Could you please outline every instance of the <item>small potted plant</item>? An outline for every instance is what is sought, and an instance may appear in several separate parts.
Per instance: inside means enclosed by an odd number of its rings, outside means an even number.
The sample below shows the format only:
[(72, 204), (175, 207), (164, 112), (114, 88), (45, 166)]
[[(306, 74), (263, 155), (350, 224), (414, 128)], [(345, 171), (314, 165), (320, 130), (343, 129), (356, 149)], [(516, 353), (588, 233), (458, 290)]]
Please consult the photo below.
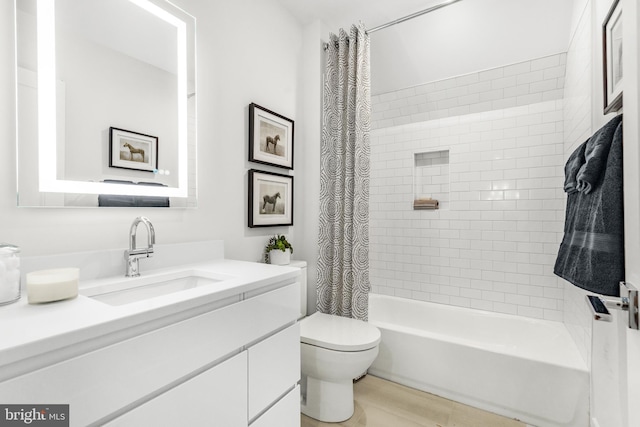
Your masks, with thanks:
[(293, 252), (292, 246), (286, 239), (285, 235), (277, 235), (270, 238), (268, 243), (265, 247), (264, 254), (265, 263), (268, 263), (276, 265), (286, 265), (290, 263), (290, 257)]

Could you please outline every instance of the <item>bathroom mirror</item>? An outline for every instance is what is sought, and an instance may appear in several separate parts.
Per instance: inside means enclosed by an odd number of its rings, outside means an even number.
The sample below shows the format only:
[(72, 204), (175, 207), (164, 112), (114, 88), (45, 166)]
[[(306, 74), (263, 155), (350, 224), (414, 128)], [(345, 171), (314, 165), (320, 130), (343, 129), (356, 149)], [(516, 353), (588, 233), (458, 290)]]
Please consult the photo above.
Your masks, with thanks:
[(196, 207), (196, 119), (195, 18), (165, 0), (15, 0), (17, 53), (16, 57), (18, 205), (34, 207), (120, 206)]

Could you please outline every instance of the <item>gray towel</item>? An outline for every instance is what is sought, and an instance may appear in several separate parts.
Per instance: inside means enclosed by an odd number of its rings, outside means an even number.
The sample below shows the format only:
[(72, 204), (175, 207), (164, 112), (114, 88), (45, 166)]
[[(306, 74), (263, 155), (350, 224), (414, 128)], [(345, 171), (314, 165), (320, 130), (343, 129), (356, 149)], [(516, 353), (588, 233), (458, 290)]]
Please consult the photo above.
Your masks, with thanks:
[(614, 134), (622, 120), (621, 115), (615, 117), (606, 124), (600, 129), (586, 142), (584, 154), (585, 162), (580, 168), (577, 174), (577, 190), (588, 195), (604, 174), (604, 171)]
[(564, 191), (570, 194), (578, 191), (577, 186), (578, 184), (577, 179), (577, 175), (580, 169), (585, 163), (585, 148), (588, 141), (585, 141), (571, 154), (565, 166), (565, 174)]
[[(617, 124), (613, 132), (609, 132), (611, 121), (593, 136), (599, 141), (594, 141), (589, 152), (589, 140), (585, 149), (592, 156), (586, 158), (585, 164), (581, 168), (585, 184), (582, 187), (582, 191), (568, 193), (564, 232), (564, 237), (560, 247), (554, 269), (554, 273), (575, 285), (592, 292), (619, 297), (619, 282), (624, 279), (624, 238), (622, 144), (622, 128), (621, 115), (614, 119)], [(603, 163), (600, 158), (605, 150), (607, 154)], [(604, 141), (608, 137), (611, 141)], [(594, 159), (598, 160), (589, 164)]]

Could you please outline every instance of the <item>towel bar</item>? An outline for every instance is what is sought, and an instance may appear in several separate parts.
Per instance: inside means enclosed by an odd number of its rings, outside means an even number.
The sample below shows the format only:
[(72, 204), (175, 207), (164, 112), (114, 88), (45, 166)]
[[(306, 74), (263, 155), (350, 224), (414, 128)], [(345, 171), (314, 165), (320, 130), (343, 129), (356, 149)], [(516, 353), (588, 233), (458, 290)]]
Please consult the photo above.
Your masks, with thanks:
[(620, 282), (620, 294), (624, 295), (619, 298), (610, 298), (593, 295), (587, 295), (586, 298), (588, 302), (595, 320), (604, 321), (611, 321), (611, 314), (609, 309), (623, 310), (628, 312), (629, 328), (637, 330), (640, 329), (639, 314), (639, 303), (638, 290), (631, 284), (624, 282)]

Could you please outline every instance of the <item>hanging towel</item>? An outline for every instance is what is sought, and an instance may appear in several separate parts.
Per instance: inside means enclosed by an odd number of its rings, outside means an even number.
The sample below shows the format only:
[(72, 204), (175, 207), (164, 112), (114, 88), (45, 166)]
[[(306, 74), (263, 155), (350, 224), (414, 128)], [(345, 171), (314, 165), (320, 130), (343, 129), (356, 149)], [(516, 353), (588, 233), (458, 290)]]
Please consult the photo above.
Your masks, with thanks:
[[(585, 160), (577, 175), (577, 191), (568, 191), (564, 235), (554, 268), (554, 273), (575, 285), (592, 292), (613, 296), (619, 296), (619, 282), (624, 280), (623, 174), (622, 165), (622, 117), (618, 116), (608, 123), (585, 143)], [(615, 128), (611, 130), (612, 124), (616, 124)]]
[(580, 169), (585, 162), (584, 154), (587, 141), (585, 141), (572, 153), (567, 162), (565, 166), (565, 176), (564, 191), (569, 194), (573, 193), (578, 191), (577, 186), (577, 175)]
[(620, 115), (612, 119), (599, 130), (585, 143), (584, 156), (585, 162), (580, 168), (577, 174), (577, 190), (585, 194), (589, 194), (598, 181), (603, 175), (607, 161), (610, 148), (613, 140), (613, 136), (622, 120), (622, 116)]

